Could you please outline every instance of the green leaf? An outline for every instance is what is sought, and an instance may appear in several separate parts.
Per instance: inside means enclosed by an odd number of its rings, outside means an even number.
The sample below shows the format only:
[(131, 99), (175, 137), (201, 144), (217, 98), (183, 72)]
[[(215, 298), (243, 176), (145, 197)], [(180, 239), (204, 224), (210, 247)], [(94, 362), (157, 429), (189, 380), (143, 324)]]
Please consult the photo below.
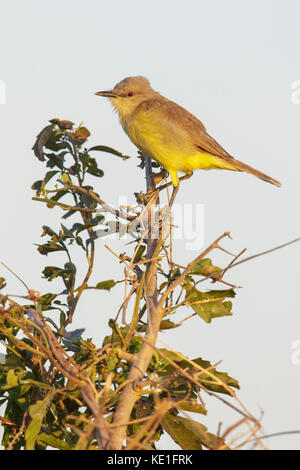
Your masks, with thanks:
[(110, 372), (111, 371), (115, 370), (116, 365), (119, 363), (119, 359), (115, 351), (111, 351), (109, 355), (109, 357), (107, 361), (107, 366)]
[(32, 420), (27, 429), (25, 433), (26, 450), (35, 450), (35, 445), (45, 416), (48, 410), (50, 404), (56, 392), (54, 391), (49, 392), (47, 396), (42, 400), (37, 401), (35, 404), (30, 406), (29, 410), (29, 414)]
[(17, 387), (19, 384), (19, 372), (21, 372), (17, 369), (10, 369), (7, 374), (6, 379), (6, 385), (2, 386), (1, 389), (4, 390), (8, 390), (12, 388)]
[(57, 297), (57, 294), (49, 293), (42, 295), (39, 302), (43, 305), (47, 305), (47, 306), (51, 304), (53, 300)]
[(179, 327), (181, 325), (176, 324), (170, 320), (166, 319), (167, 320), (162, 320), (160, 323), (160, 330), (164, 330), (168, 329), (175, 328)]
[(53, 242), (46, 242), (48, 243), (42, 245), (38, 245), (37, 244), (39, 253), (43, 255), (49, 255), (47, 254), (53, 252), (58, 251), (65, 251), (65, 248)]
[(109, 290), (116, 285), (116, 282), (113, 280), (106, 280), (108, 281), (103, 281), (98, 283), (94, 288), (96, 289), (105, 290)]
[(93, 158), (87, 153), (82, 153), (79, 157), (83, 165), (83, 170), (88, 172), (88, 173), (98, 177), (102, 177), (104, 174), (103, 170), (99, 169), (98, 166), (97, 161)]
[(202, 450), (202, 446), (200, 437), (203, 437), (203, 429), (201, 429), (201, 433), (194, 432), (189, 429), (185, 426), (187, 419), (176, 416), (170, 413), (167, 413), (164, 418), (162, 422), (162, 426), (164, 429), (179, 446), (184, 450)]
[(216, 273), (221, 270), (221, 268), (213, 265), (212, 264), (211, 260), (207, 258), (203, 258), (196, 263), (190, 272), (191, 275), (198, 275), (211, 276), (211, 275)]
[(191, 419), (185, 418), (169, 413), (167, 413), (164, 418), (162, 425), (163, 427), (179, 446), (184, 450), (201, 450), (203, 445), (209, 449), (215, 449), (219, 438), (213, 434), (207, 432), (207, 428), (203, 425)]
[(45, 159), (43, 151), (43, 148), (47, 142), (51, 134), (54, 127), (53, 125), (47, 125), (38, 135), (35, 143), (32, 148), (36, 157), (41, 161), (44, 161)]
[(52, 281), (54, 279), (58, 277), (62, 277), (65, 273), (66, 272), (64, 269), (54, 266), (46, 266), (42, 272), (42, 273), (47, 280), (48, 278), (48, 281)]
[(65, 213), (62, 217), (64, 219), (66, 219), (75, 214), (76, 214), (76, 211), (72, 210), (69, 210), (69, 211)]
[(47, 434), (43, 432), (38, 435), (37, 441), (38, 445), (39, 443), (43, 443), (57, 449), (64, 450), (73, 450), (73, 447), (66, 442), (61, 439), (57, 438), (55, 435), (51, 434)]
[(71, 238), (75, 238), (75, 237), (71, 230), (70, 230), (62, 224), (61, 225), (61, 226), (65, 236)]
[(53, 153), (48, 154), (48, 153), (44, 155), (48, 158), (47, 167), (48, 167), (52, 168), (56, 166), (57, 167), (61, 170), (65, 169), (64, 168), (64, 153), (66, 152), (63, 152), (63, 155)]
[(199, 403), (190, 401), (186, 401), (185, 400), (178, 402), (176, 405), (178, 408), (185, 411), (197, 413), (206, 415), (207, 413), (207, 411), (204, 406)]
[(100, 169), (95, 166), (91, 166), (87, 169), (87, 173), (88, 173), (94, 176), (99, 177), (103, 177), (104, 175), (104, 174), (103, 170)]
[(201, 358), (197, 358), (193, 360), (193, 361), (205, 369), (209, 369), (209, 371), (213, 376), (213, 377), (209, 376), (204, 372), (199, 377), (200, 381), (206, 386), (207, 389), (220, 393), (229, 394), (231, 393), (221, 384), (215, 383), (214, 377), (219, 380), (224, 383), (229, 387), (233, 387), (239, 389), (240, 387), (238, 381), (232, 377), (227, 373), (218, 371), (214, 368), (212, 368), (212, 364), (208, 361), (206, 361)]
[[(66, 134), (60, 130), (56, 129), (58, 128), (53, 128), (53, 132), (50, 135), (45, 145), (46, 148), (54, 152), (57, 152), (61, 150), (64, 150), (64, 152), (61, 152), (61, 155), (70, 152), (71, 148), (69, 143), (66, 139)], [(45, 156), (47, 157), (46, 153)]]
[(131, 157), (129, 156), (123, 155), (123, 154), (116, 150), (110, 147), (106, 146), (98, 145), (99, 146), (95, 146), (89, 149), (89, 153), (91, 151), (100, 151), (112, 154), (122, 158), (124, 160), (128, 159)]
[(116, 282), (113, 280), (108, 280), (100, 282), (95, 286), (93, 287), (88, 286), (87, 285), (85, 289), (92, 289), (105, 290), (110, 291), (110, 289), (116, 285)]
[(134, 261), (135, 263), (141, 260), (144, 253), (146, 249), (146, 246), (145, 245), (141, 245), (138, 249), (138, 250), (135, 256)]
[(51, 197), (51, 200), (57, 201), (67, 194), (68, 194), (68, 190), (64, 190), (66, 191), (60, 191), (56, 193), (56, 194)]
[[(211, 363), (199, 357), (200, 358), (192, 359), (191, 361), (199, 365), (203, 369), (207, 369), (208, 373), (205, 372), (205, 370), (201, 373), (199, 370), (198, 379), (208, 390), (214, 391), (219, 393), (230, 394), (230, 392), (220, 381), (227, 385), (229, 387), (233, 387), (239, 389), (239, 384), (237, 380), (230, 376), (225, 372), (220, 372), (213, 368)], [(195, 370), (195, 367), (189, 362), (181, 357), (178, 353), (170, 351), (165, 349), (161, 349), (165, 356), (166, 356), (171, 360), (177, 363), (179, 367), (187, 371), (191, 370)], [(172, 374), (175, 368), (172, 364), (168, 364), (163, 370), (163, 375), (168, 375)]]
[(213, 290), (203, 293), (201, 292), (190, 284), (185, 284), (184, 287), (186, 291), (186, 295), (185, 300), (191, 307), (197, 315), (201, 317), (205, 322), (210, 323), (213, 318), (228, 316), (232, 316), (232, 303), (229, 301), (224, 301), (225, 298), (231, 298), (235, 296), (235, 292), (231, 289), (225, 290)]
[(34, 182), (31, 187), (31, 189), (39, 192), (39, 190), (40, 192), (42, 187), (43, 181), (41, 180), (37, 180), (39, 181)]
[(44, 276), (49, 282), (58, 277), (61, 277), (68, 291), (72, 288), (74, 287), (76, 272), (76, 267), (74, 264), (70, 263), (66, 263), (64, 267), (64, 269), (54, 266), (46, 266), (42, 272)]
[(78, 246), (79, 246), (85, 250), (87, 249), (85, 247), (83, 241), (81, 237), (77, 236), (75, 239), (76, 242)]

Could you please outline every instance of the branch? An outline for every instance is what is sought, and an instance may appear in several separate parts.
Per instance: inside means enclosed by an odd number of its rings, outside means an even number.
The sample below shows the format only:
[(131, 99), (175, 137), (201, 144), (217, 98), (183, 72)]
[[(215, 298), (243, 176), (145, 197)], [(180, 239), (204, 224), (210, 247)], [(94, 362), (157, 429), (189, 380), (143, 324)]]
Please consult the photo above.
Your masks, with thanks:
[[(148, 229), (147, 252), (147, 264), (145, 280), (144, 293), (146, 300), (148, 321), (144, 340), (140, 351), (133, 357), (128, 378), (128, 382), (121, 395), (120, 400), (114, 415), (113, 424), (117, 426), (112, 436), (112, 448), (116, 450), (121, 449), (132, 410), (136, 401), (139, 399), (140, 395), (134, 388), (135, 382), (139, 381), (144, 377), (152, 357), (153, 351), (158, 335), (162, 312), (158, 307), (157, 282), (157, 262), (155, 257), (160, 248), (162, 241), (161, 237), (157, 238), (156, 230), (152, 231), (153, 227), (153, 221), (151, 220), (152, 210), (158, 199), (158, 194), (156, 194), (148, 208)], [(152, 171), (151, 161), (149, 157), (145, 156), (145, 162), (147, 189), (147, 193), (153, 192), (155, 188)]]
[[(73, 185), (71, 186), (65, 186), (69, 189), (80, 192), (90, 197), (103, 207), (104, 210), (114, 215), (118, 218), (122, 218), (129, 221), (134, 220), (137, 216), (133, 216), (126, 213), (121, 210), (116, 209), (111, 206), (104, 201), (90, 189), (88, 190), (82, 187)], [(94, 210), (94, 212), (100, 211), (98, 210)]]
[[(251, 260), (265, 255), (283, 248), (288, 246), (299, 241), (300, 241), (300, 237), (298, 237), (298, 238), (272, 248), (248, 257), (241, 260), (232, 264), (231, 263), (226, 267), (223, 269), (221, 269), (213, 274), (208, 276), (206, 276), (198, 281), (197, 281), (196, 285), (200, 283), (205, 281), (210, 278), (214, 280), (215, 276), (222, 276), (224, 273), (241, 264), (247, 262)], [(243, 252), (239, 253), (242, 254)]]

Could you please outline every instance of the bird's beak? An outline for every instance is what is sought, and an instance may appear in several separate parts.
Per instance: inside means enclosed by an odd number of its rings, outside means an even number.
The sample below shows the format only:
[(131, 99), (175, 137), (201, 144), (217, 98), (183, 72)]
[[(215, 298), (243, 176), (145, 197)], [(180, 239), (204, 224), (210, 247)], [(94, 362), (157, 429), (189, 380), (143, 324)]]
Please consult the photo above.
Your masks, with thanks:
[(100, 91), (95, 93), (95, 95), (111, 98), (116, 98), (118, 97), (116, 93), (115, 93), (111, 90), (107, 90), (109, 91)]

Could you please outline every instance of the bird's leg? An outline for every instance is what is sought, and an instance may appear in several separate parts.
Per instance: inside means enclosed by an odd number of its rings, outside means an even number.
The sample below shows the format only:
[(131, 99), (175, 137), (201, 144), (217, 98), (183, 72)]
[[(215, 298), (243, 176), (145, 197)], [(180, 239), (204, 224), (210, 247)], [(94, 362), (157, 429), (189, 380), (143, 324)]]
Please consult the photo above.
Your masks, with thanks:
[[(193, 175), (193, 171), (190, 171), (183, 176), (179, 178), (179, 184), (175, 187), (171, 181), (170, 182), (156, 188), (155, 187), (156, 183), (157, 185), (157, 180), (154, 178), (157, 176), (161, 179), (165, 177), (166, 177), (166, 170), (162, 169), (159, 173), (153, 175), (154, 190), (149, 191), (145, 194), (139, 194), (135, 193), (136, 198), (138, 203), (142, 203), (143, 205), (148, 206), (147, 205), (153, 196), (154, 198), (156, 193), (158, 195), (161, 190), (165, 189), (170, 186), (173, 185), (173, 190), (171, 198), (169, 204), (170, 208), (173, 205), (174, 201), (179, 189), (180, 183), (182, 181), (188, 179)], [(139, 215), (137, 218), (138, 219)], [(134, 221), (136, 220), (135, 218)]]
[(193, 175), (193, 171), (190, 170), (190, 171), (186, 173), (183, 177), (179, 178), (179, 181), (182, 181), (188, 179)]
[[(183, 181), (184, 180), (189, 179), (193, 174), (192, 170), (191, 172), (190, 172), (179, 178), (179, 182)], [(158, 191), (164, 190), (165, 189), (173, 184), (172, 181), (169, 182), (157, 188)]]
[[(171, 180), (170, 182), (166, 183), (161, 186), (157, 187), (154, 191), (149, 191), (145, 194), (140, 195), (139, 197), (142, 202), (146, 204), (156, 192), (159, 192), (163, 190), (172, 185), (173, 185), (173, 191), (170, 202), (170, 205), (172, 205), (177, 194), (179, 188), (179, 184), (175, 187), (172, 182)], [(190, 178), (193, 174), (192, 170), (190, 172), (179, 178), (179, 182), (183, 181)], [(161, 172), (156, 175), (162, 176), (162, 172), (166, 170), (162, 170)], [(154, 183), (157, 184), (155, 180), (155, 174), (154, 177)]]
[(178, 183), (178, 185), (173, 187), (173, 190), (171, 198), (169, 202), (169, 206), (170, 208), (173, 204), (176, 196), (178, 192), (179, 188), (180, 185)]
[(169, 204), (170, 208), (173, 205), (175, 198), (179, 189), (180, 182), (184, 180), (189, 179), (193, 174), (193, 172), (191, 170), (190, 172), (185, 174), (183, 177), (179, 178), (179, 183), (176, 187), (175, 185), (174, 187), (171, 198)]

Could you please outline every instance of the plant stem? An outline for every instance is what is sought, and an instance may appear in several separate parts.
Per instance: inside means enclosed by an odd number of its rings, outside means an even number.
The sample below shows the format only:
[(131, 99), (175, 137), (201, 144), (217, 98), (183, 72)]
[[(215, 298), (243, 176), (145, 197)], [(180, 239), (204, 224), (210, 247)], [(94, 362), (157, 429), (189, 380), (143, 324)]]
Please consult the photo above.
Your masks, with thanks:
[[(161, 238), (157, 238), (156, 230), (149, 230), (153, 225), (152, 214), (159, 195), (156, 195), (148, 208), (148, 228), (147, 253), (147, 259), (152, 260), (147, 263), (144, 291), (147, 309), (147, 327), (145, 335), (145, 339), (140, 350), (135, 356), (132, 361), (128, 379), (128, 383), (122, 392), (114, 417), (113, 424), (117, 426), (112, 436), (112, 448), (116, 450), (121, 449), (132, 410), (136, 401), (139, 399), (140, 395), (134, 388), (135, 382), (139, 381), (144, 377), (152, 357), (153, 351), (158, 335), (161, 318), (161, 309), (156, 308), (158, 304), (157, 281), (157, 260), (153, 259), (160, 246), (162, 242)], [(151, 161), (149, 157), (145, 156), (145, 164), (147, 187), (148, 194), (156, 189), (153, 180)]]

